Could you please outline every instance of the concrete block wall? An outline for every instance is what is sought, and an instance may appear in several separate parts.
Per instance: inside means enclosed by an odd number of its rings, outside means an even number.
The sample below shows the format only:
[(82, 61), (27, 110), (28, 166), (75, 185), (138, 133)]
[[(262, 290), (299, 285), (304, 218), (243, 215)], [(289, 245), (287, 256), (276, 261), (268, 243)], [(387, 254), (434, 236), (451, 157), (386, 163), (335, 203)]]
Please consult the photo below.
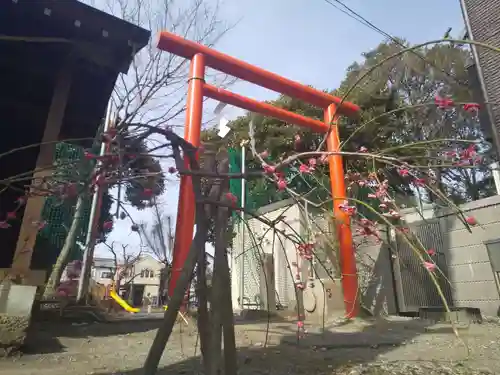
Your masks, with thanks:
[[(421, 211), (414, 209), (402, 210), (403, 217), (408, 224), (422, 222), (422, 217), (428, 220), (438, 220), (443, 243), (443, 251), (446, 258), (446, 271), (451, 286), (454, 306), (479, 308), (484, 316), (497, 316), (500, 308), (500, 296), (485, 242), (500, 239), (500, 196), (494, 196), (462, 205), (460, 209), (464, 211), (466, 216), (474, 217), (479, 224), (471, 228), (470, 233), (457, 215), (450, 209), (436, 209), (431, 205), (424, 205)], [(389, 238), (386, 228), (380, 228), (381, 237), (383, 241), (379, 243), (364, 240), (357, 248), (358, 265), (361, 298), (363, 305), (375, 314), (383, 313), (397, 314), (397, 310), (391, 265), (391, 257), (395, 247), (394, 239)]]
[(380, 242), (374, 237), (362, 238), (354, 234), (354, 241), (358, 243), (356, 251), (357, 263), (357, 268), (359, 280), (359, 290), (362, 307), (375, 316), (382, 315), (392, 315), (397, 314), (397, 310), (392, 270), (391, 257), (392, 251), (389, 242), (387, 230), (386, 226), (381, 226), (379, 229)]
[(455, 306), (480, 308), (483, 315), (488, 316), (497, 316), (500, 305), (500, 296), (485, 242), (500, 238), (500, 195), (487, 198), (466, 204), (460, 207), (467, 215), (475, 218), (479, 224), (471, 228), (472, 233), (468, 231), (464, 225), (457, 216), (452, 214), (449, 210), (437, 213), (440, 223), (446, 255), (449, 277), (452, 288), (453, 297)]
[[(453, 302), (456, 307), (469, 307), (481, 309), (481, 313), (486, 316), (497, 316), (500, 305), (500, 296), (485, 242), (500, 238), (500, 196), (494, 196), (461, 205), (460, 209), (468, 216), (474, 217), (479, 224), (472, 227), (470, 232), (452, 209), (435, 209), (430, 205), (424, 206), (421, 212), (426, 219), (438, 220), (443, 242), (443, 251), (446, 258), (446, 269), (452, 290)], [(410, 223), (422, 221), (420, 214), (414, 209), (404, 210), (405, 220)]]

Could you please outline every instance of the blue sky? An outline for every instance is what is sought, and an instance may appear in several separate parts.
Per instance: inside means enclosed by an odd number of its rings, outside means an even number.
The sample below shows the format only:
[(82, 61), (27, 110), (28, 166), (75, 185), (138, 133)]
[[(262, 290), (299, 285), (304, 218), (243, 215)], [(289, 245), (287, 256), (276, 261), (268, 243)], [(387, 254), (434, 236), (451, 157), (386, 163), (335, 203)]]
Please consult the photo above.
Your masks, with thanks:
[[(323, 0), (223, 0), (220, 17), (230, 23), (240, 20), (236, 27), (226, 34), (215, 47), (220, 51), (302, 83), (312, 85), (320, 89), (334, 89), (344, 77), (346, 68), (355, 60), (361, 60), (361, 54), (375, 47), (384, 37), (342, 13)], [(412, 43), (418, 43), (442, 37), (449, 26), (453, 28), (452, 36), (460, 35), (464, 27), (459, 0), (422, 0), (418, 1), (374, 0), (346, 0), (345, 4), (352, 8), (380, 28), (391, 35), (405, 38)], [(130, 230), (130, 222), (121, 221), (115, 224), (115, 228), (108, 240), (131, 244), (130, 248), (139, 248), (139, 239)], [(275, 98), (277, 94), (244, 82), (238, 82), (229, 89), (257, 100), (265, 100)], [(167, 185), (167, 192), (162, 199), (165, 211), (175, 217), (179, 187), (175, 181)], [(135, 219), (139, 221), (146, 220), (151, 216), (148, 211), (133, 213)], [(243, 112), (234, 108), (226, 108), (225, 117), (232, 118)], [(98, 248), (97, 252), (101, 255), (105, 255), (105, 250)]]

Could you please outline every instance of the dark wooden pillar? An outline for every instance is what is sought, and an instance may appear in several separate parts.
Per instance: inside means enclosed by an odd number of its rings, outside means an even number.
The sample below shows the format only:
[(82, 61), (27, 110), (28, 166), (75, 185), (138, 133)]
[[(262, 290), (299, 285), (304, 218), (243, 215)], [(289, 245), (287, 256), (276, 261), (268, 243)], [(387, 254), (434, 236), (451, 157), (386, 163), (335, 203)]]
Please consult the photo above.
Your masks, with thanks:
[[(47, 118), (45, 129), (42, 139), (35, 171), (33, 175), (32, 185), (38, 186), (43, 184), (44, 179), (51, 176), (52, 170), (51, 166), (53, 162), (55, 148), (63, 121), (68, 98), (70, 92), (72, 77), (72, 60), (68, 59), (63, 66), (57, 78), (51, 104)], [(28, 199), (26, 205), (17, 243), (11, 270), (11, 276), (20, 276), (23, 284), (40, 284), (45, 282), (44, 277), (30, 277), (30, 264), (38, 232), (38, 223), (40, 222), (42, 210), (45, 202), (45, 197), (34, 195)]]

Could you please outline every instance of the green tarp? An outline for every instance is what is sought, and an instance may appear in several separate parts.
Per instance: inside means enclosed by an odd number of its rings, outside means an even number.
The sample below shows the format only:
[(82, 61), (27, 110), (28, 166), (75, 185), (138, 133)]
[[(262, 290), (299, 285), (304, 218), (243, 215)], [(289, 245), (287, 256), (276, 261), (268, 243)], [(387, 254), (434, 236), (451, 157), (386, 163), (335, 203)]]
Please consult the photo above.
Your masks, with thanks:
[[(242, 160), (242, 155), (241, 150), (231, 149), (228, 150), (229, 162), (229, 173), (241, 173), (242, 169), (241, 158)], [(230, 179), (230, 191), (233, 195), (237, 197), (237, 204), (240, 208), (242, 206), (241, 202), (242, 196), (241, 198), (242, 186), (242, 179), (232, 178), (234, 179)], [(238, 217), (239, 213), (237, 212), (233, 212), (233, 217)], [(248, 189), (245, 190), (248, 191)]]

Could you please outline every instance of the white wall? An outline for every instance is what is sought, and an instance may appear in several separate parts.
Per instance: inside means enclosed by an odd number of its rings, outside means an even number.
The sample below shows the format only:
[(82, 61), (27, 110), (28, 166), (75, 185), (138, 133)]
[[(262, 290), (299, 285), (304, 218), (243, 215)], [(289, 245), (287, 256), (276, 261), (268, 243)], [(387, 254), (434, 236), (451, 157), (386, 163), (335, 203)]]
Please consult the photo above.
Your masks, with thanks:
[[(149, 255), (145, 255), (140, 257), (129, 272), (128, 275), (121, 280), (122, 285), (132, 281), (134, 285), (144, 285), (144, 294), (150, 293), (152, 297), (158, 297), (160, 282), (160, 275), (164, 265)], [(113, 270), (108, 267), (93, 267), (91, 273), (93, 280), (103, 285), (107, 286), (112, 283), (112, 278), (103, 278), (103, 272), (112, 272)]]
[(149, 255), (145, 255), (138, 259), (138, 260), (134, 265), (128, 277), (123, 278), (122, 283), (126, 283), (132, 280), (134, 285), (144, 285), (145, 287), (144, 294), (150, 293), (152, 297), (158, 296), (160, 283), (160, 275), (164, 265)]
[(111, 276), (111, 278), (104, 278), (103, 272), (104, 273), (110, 273), (113, 275), (113, 270), (110, 270), (110, 268), (100, 267), (93, 267), (91, 271), (92, 279), (98, 283), (107, 286), (111, 284), (113, 280), (113, 276)]
[[(233, 251), (231, 258), (231, 284), (233, 309), (238, 310), (240, 306), (238, 300), (243, 293), (246, 303), (255, 303), (255, 296), (260, 296), (263, 291), (259, 279), (262, 268), (262, 254), (273, 254), (275, 267), (274, 277), (277, 295), (277, 302), (287, 306), (295, 296), (292, 274), (288, 266), (287, 259), (295, 259), (296, 255), (295, 245), (289, 240), (274, 232), (268, 225), (254, 218), (247, 218), (248, 226), (244, 228), (244, 244), (242, 244), (241, 225), (236, 228), (236, 233), (233, 244)], [(300, 234), (300, 208), (296, 205), (292, 205), (293, 201), (282, 201), (262, 208), (258, 212), (264, 219), (273, 220), (282, 215), (286, 215), (286, 223), (280, 223), (278, 228), (290, 235), (294, 231)], [(253, 308), (248, 305), (244, 308)], [(241, 286), (243, 280), (243, 289)]]

